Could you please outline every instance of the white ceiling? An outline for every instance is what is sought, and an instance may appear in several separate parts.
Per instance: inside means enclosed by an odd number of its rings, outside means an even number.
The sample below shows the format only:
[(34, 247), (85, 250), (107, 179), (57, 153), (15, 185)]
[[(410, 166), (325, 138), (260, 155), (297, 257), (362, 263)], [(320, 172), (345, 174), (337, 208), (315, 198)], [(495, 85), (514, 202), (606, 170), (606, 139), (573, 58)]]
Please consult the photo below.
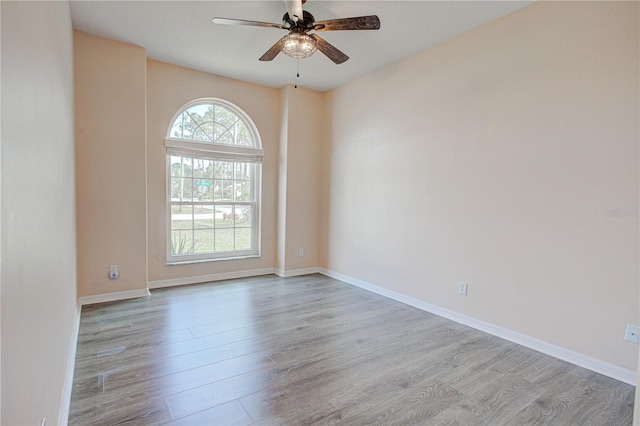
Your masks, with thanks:
[[(257, 59), (287, 32), (283, 30), (257, 27), (218, 25), (212, 23), (212, 17), (220, 17), (280, 23), (287, 8), (281, 0), (241, 1), (167, 1), (151, 0), (107, 1), (83, 0), (71, 2), (73, 29), (145, 47), (149, 58), (215, 74), (278, 88), (295, 83), (296, 61), (281, 53), (271, 62), (261, 62)], [(311, 58), (300, 60), (300, 86), (319, 91), (326, 91), (358, 77), (528, 5), (533, 1), (437, 1), (363, 0), (355, 1), (337, 0), (331, 1), (309, 0), (303, 8), (312, 13), (317, 21), (376, 14), (382, 22), (380, 31), (350, 31), (324, 32), (320, 35), (351, 58), (341, 65), (336, 65), (318, 51)]]

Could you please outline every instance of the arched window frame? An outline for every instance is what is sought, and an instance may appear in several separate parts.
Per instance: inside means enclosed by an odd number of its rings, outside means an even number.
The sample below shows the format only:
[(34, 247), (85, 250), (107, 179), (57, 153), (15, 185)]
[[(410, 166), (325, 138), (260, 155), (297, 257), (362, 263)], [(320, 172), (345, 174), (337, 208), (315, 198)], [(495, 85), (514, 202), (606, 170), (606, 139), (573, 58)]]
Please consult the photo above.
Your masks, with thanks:
[[(173, 116), (168, 127), (165, 139), (167, 166), (166, 170), (167, 186), (167, 264), (179, 264), (243, 258), (260, 256), (260, 221), (261, 167), (263, 151), (259, 133), (253, 121), (241, 108), (226, 100), (215, 98), (201, 98), (189, 102), (181, 107)], [(185, 253), (174, 253), (172, 249), (172, 206), (180, 205), (187, 206), (191, 205), (194, 210), (197, 206), (212, 205), (213, 211), (213, 223), (216, 223), (216, 212), (215, 205), (233, 205), (234, 213), (238, 205), (251, 207), (251, 247), (248, 249), (213, 251), (202, 253), (189, 252)], [(176, 156), (204, 160), (210, 160), (235, 164), (240, 163), (253, 165), (251, 189), (252, 198), (250, 202), (213, 201), (204, 203), (197, 201), (177, 202), (172, 199), (172, 181), (171, 158)], [(236, 145), (202, 141), (190, 139), (176, 138), (171, 135), (174, 124), (186, 110), (198, 105), (217, 105), (230, 111), (238, 117), (247, 128), (254, 146)], [(195, 216), (192, 216), (192, 231), (196, 231)], [(235, 225), (236, 215), (234, 214), (234, 237), (237, 229)]]

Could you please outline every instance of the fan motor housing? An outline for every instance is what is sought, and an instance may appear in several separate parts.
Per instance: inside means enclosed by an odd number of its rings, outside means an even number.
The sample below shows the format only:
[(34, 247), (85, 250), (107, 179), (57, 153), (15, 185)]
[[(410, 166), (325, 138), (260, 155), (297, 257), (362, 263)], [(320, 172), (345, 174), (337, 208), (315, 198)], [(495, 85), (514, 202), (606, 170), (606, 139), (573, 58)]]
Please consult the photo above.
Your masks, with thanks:
[(303, 11), (303, 18), (296, 23), (296, 22), (290, 18), (288, 13), (284, 13), (282, 20), (283, 24), (283, 28), (287, 29), (291, 29), (297, 27), (305, 29), (312, 29), (315, 22), (314, 16), (310, 13), (306, 11)]

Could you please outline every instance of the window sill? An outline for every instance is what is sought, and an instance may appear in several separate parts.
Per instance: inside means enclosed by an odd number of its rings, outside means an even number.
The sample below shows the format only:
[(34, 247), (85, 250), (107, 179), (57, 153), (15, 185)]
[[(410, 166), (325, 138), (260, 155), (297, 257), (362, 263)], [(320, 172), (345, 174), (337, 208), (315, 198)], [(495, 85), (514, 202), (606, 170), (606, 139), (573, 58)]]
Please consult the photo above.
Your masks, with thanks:
[(261, 256), (259, 253), (254, 255), (247, 255), (234, 257), (230, 257), (207, 259), (200, 259), (177, 261), (167, 261), (166, 265), (168, 266), (183, 265), (203, 263), (224, 261), (235, 260), (241, 260), (255, 258), (260, 258)]

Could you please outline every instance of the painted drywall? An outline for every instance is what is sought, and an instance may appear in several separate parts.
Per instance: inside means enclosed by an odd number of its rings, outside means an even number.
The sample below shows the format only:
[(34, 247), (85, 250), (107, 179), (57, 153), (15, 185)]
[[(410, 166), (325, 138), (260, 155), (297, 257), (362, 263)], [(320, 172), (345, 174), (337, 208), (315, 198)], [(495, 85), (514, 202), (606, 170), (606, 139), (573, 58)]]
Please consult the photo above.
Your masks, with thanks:
[[(146, 199), (146, 52), (143, 48), (75, 31), (74, 36), (77, 210), (78, 284), (79, 297), (147, 289)], [(113, 264), (119, 266), (120, 278), (109, 280), (109, 266)]]
[(39, 424), (44, 416), (51, 425), (64, 420), (65, 379), (73, 366), (70, 351), (74, 338), (74, 327), (78, 313), (76, 302), (76, 254), (75, 221), (72, 31), (69, 4), (65, 2), (4, 2), (0, 3), (2, 23), (1, 104), (2, 111), (1, 180), (2, 205), (1, 220), (1, 273), (2, 425)]
[[(149, 59), (147, 67), (148, 111), (148, 144), (147, 159), (148, 183), (149, 282), (172, 280), (188, 280), (195, 277), (204, 277), (241, 271), (252, 271), (275, 267), (277, 255), (277, 196), (278, 150), (280, 127), (279, 90), (195, 71)], [(222, 99), (233, 103), (245, 112), (254, 122), (259, 132), (264, 153), (262, 164), (261, 225), (261, 256), (256, 258), (167, 266), (166, 261), (167, 246), (166, 175), (166, 158), (165, 139), (171, 119), (188, 101), (207, 97)]]
[[(327, 269), (470, 316), (632, 371), (638, 366), (638, 347), (623, 340), (625, 324), (636, 322), (639, 316), (638, 261), (638, 83), (638, 2), (540, 2), (329, 92), (332, 127), (327, 226)], [(458, 281), (468, 282), (468, 296), (457, 295)]]
[(280, 184), (279, 198), (281, 203), (279, 212), (285, 218), (280, 225), (284, 234), (280, 241), (280, 252), (279, 269), (285, 272), (302, 270), (318, 266), (320, 253), (320, 199), (322, 180), (322, 144), (328, 133), (324, 95), (301, 87), (287, 86), (282, 89), (283, 101), (287, 106), (283, 121), (286, 137), (281, 141)]

